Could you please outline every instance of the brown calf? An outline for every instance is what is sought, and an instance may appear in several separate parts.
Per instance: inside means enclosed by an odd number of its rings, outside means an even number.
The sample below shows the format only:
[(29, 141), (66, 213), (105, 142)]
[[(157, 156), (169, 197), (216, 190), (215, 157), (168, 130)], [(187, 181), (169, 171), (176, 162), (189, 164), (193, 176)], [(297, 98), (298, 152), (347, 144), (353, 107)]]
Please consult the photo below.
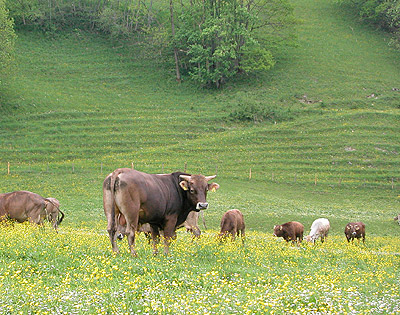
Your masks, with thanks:
[(365, 224), (362, 222), (351, 222), (346, 225), (344, 233), (348, 241), (348, 242), (353, 241), (354, 241), (355, 238), (359, 239), (362, 238), (364, 244), (365, 242)]
[(274, 227), (274, 231), (273, 235), (277, 237), (283, 237), (287, 242), (292, 241), (293, 243), (297, 240), (298, 244), (299, 243), (303, 240), (304, 227), (301, 223), (294, 221), (290, 221), (292, 222), (288, 222), (281, 225), (275, 225)]
[(221, 225), (220, 223), (221, 230), (219, 236), (221, 239), (225, 237), (229, 234), (231, 235), (233, 241), (235, 237), (236, 234), (239, 238), (239, 234), (242, 238), (243, 243), (244, 242), (245, 232), (245, 226), (243, 214), (237, 209), (232, 209), (230, 210), (226, 211), (221, 220)]

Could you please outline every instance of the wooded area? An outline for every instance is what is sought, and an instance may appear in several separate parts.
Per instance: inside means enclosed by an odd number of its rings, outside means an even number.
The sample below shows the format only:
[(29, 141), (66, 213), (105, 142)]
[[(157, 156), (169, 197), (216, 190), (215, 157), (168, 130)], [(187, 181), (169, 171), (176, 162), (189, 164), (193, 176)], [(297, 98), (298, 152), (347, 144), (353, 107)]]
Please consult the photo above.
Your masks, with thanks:
[(181, 82), (181, 77), (189, 77), (202, 86), (214, 86), (219, 87), (228, 79), (240, 73), (248, 73), (268, 70), (275, 64), (274, 51), (277, 41), (283, 44), (292, 37), (294, 21), (292, 8), (286, 0), (233, 0), (229, 1), (211, 0), (170, 1), (166, 3), (152, 0), (82, 0), (74, 2), (67, 0), (22, 0), (14, 1), (6, 0), (7, 7), (17, 27), (35, 29), (50, 33), (72, 30), (94, 31), (110, 36), (115, 40), (125, 41), (136, 39), (138, 35), (146, 37), (146, 42), (154, 45), (149, 48), (159, 51), (174, 63), (177, 81)]
[[(146, 49), (155, 51), (151, 55), (157, 55), (156, 51), (164, 56), (166, 67), (174, 69), (176, 79), (179, 83), (184, 78), (189, 78), (201, 86), (220, 88), (227, 80), (240, 74), (245, 74), (269, 70), (276, 62), (279, 48), (290, 44), (295, 34), (294, 26), (296, 22), (293, 15), (293, 9), (288, 0), (202, 0), (172, 1), (166, 2), (154, 0), (81, 0), (77, 1), (63, 0), (0, 0), (0, 25), (2, 25), (0, 35), (0, 68), (8, 64), (12, 53), (14, 33), (12, 25), (14, 21), (16, 27), (40, 30), (49, 33), (82, 30), (102, 33), (118, 41), (133, 41), (140, 35), (148, 45)], [(400, 32), (400, 13), (398, 0), (341, 0), (340, 3), (356, 10), (361, 18), (393, 33), (392, 44), (399, 46)]]

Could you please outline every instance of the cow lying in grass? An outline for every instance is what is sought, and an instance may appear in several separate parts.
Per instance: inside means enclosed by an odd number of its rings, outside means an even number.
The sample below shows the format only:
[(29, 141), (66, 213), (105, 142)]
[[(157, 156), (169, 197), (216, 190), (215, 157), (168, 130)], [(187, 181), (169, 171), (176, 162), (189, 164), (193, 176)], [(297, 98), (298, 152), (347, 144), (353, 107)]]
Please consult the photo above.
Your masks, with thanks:
[(323, 243), (327, 236), (330, 229), (330, 223), (328, 219), (322, 218), (320, 218), (315, 220), (312, 224), (311, 228), (310, 233), (307, 237), (306, 235), (306, 240), (309, 242), (315, 243), (315, 241), (319, 238), (320, 238), (322, 243)]
[(398, 215), (394, 217), (394, 220), (398, 222), (399, 226), (400, 224), (400, 214), (398, 214)]

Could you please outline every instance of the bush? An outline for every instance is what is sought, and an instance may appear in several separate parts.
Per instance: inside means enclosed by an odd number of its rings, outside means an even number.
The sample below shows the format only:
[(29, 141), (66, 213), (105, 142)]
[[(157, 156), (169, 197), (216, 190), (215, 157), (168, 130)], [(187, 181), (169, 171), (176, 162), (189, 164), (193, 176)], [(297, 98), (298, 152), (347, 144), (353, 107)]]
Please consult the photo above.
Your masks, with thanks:
[(242, 101), (237, 104), (229, 115), (229, 119), (233, 121), (250, 122), (258, 123), (267, 121), (275, 123), (278, 122), (290, 120), (294, 118), (294, 113), (289, 109), (281, 107), (271, 105), (267, 105), (261, 102)]
[(390, 32), (394, 35), (391, 43), (400, 48), (400, 0), (339, 0), (339, 3), (348, 5), (355, 9), (359, 15), (362, 20), (373, 24)]

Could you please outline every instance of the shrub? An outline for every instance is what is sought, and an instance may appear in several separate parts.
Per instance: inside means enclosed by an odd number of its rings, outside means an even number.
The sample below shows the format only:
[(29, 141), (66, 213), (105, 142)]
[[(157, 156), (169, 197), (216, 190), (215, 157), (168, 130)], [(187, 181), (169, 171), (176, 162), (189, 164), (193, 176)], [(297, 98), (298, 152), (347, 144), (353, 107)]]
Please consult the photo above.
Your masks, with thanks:
[(229, 115), (229, 119), (235, 121), (247, 122), (251, 122), (258, 123), (268, 121), (274, 123), (293, 119), (294, 117), (293, 112), (289, 109), (281, 107), (271, 105), (267, 105), (263, 103), (259, 102), (248, 102), (244, 101), (237, 104)]

